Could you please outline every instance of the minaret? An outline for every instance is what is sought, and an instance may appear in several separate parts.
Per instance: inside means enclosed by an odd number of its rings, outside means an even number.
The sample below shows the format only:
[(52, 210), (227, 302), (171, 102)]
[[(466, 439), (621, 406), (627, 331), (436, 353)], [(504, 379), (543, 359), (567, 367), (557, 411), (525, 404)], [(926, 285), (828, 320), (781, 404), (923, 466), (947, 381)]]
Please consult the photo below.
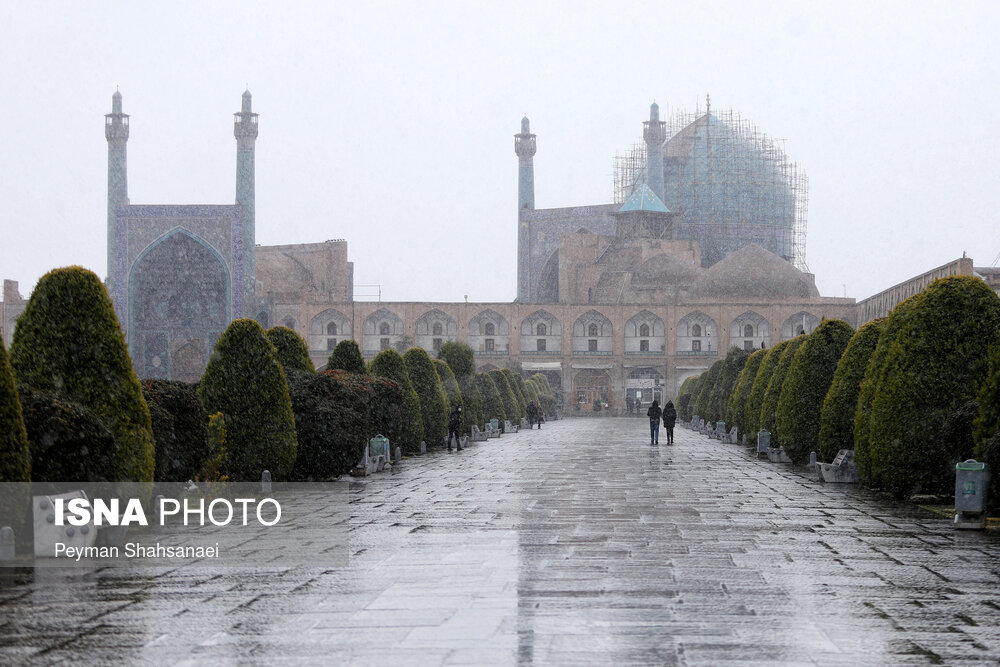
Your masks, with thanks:
[(662, 201), (664, 197), (663, 155), (662, 151), (664, 142), (666, 137), (665, 122), (659, 120), (659, 106), (654, 102), (650, 108), (650, 119), (644, 122), (643, 138), (646, 144), (647, 164), (647, 185)]
[(518, 262), (517, 301), (526, 302), (530, 299), (530, 224), (527, 213), (535, 209), (534, 195), (533, 158), (536, 151), (536, 136), (530, 132), (529, 118), (525, 117), (521, 121), (521, 132), (515, 135), (515, 152), (519, 160), (518, 199)]
[(242, 96), (241, 112), (234, 113), (234, 135), (237, 141), (236, 204), (242, 206), (243, 218), (243, 252), (245, 291), (246, 296), (253, 296), (255, 288), (255, 144), (258, 134), (258, 114), (252, 112), (252, 100), (250, 91), (246, 90)]
[(536, 136), (530, 132), (529, 118), (525, 117), (521, 121), (521, 132), (515, 135), (515, 152), (519, 159), (519, 188), (518, 193), (519, 197), (518, 206), (519, 210), (524, 209), (534, 210), (533, 156), (536, 152)]
[(117, 205), (128, 204), (127, 177), (127, 141), (129, 137), (129, 115), (122, 113), (122, 94), (117, 90), (112, 96), (112, 113), (106, 115), (105, 133), (108, 144), (108, 190), (107, 213), (107, 286), (111, 295), (115, 294), (113, 285), (117, 262), (118, 242), (115, 232)]

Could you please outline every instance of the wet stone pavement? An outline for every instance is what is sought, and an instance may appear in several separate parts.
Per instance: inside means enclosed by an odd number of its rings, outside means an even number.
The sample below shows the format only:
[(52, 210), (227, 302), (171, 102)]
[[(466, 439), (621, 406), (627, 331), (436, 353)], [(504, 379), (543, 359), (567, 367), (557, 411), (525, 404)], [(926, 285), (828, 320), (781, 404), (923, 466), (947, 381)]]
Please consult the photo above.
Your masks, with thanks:
[(1000, 535), (955, 531), (947, 518), (861, 490), (813, 481), (804, 468), (755, 461), (745, 450), (678, 428), (675, 447), (648, 445), (646, 420), (605, 418), (552, 421), (542, 429), (475, 444), (460, 454), (438, 452), (405, 461), (394, 470), (351, 483), (350, 566), (257, 571), (196, 568), (8, 571), (0, 574), (0, 663), (340, 664), (471, 665), (495, 664), (866, 665), (997, 664), (1000, 657)]

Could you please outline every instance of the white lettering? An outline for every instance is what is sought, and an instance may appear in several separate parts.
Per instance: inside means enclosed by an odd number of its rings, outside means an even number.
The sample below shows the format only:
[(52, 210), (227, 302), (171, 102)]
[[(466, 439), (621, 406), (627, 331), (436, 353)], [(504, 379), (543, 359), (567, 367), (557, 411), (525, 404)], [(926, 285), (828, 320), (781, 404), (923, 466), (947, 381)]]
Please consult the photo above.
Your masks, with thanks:
[[(180, 509), (180, 504), (178, 500), (170, 498), (160, 498), (160, 509), (159, 507), (160, 523), (161, 526), (165, 524), (165, 517), (168, 515), (173, 516), (179, 513)], [(167, 503), (172, 504), (172, 510), (168, 511), (166, 508)]]
[[(257, 506), (257, 518), (258, 522), (265, 526), (269, 527), (277, 524), (281, 516), (281, 511), (280, 504), (275, 500), (271, 498), (265, 498), (260, 500)], [(270, 503), (274, 505), (275, 511), (275, 515), (273, 520), (269, 522), (265, 521), (262, 515), (262, 510), (265, 503)]]

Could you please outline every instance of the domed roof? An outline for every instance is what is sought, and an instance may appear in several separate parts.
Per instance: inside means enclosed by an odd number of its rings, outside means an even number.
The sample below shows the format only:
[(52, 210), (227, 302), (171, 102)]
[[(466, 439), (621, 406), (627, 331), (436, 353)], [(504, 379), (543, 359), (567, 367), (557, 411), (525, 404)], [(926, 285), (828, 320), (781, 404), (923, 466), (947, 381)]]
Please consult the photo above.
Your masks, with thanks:
[(695, 293), (700, 297), (735, 298), (766, 297), (818, 297), (819, 293), (810, 277), (793, 266), (787, 261), (757, 245), (749, 245), (729, 255), (705, 271), (694, 286)]
[(644, 262), (633, 271), (632, 284), (653, 285), (689, 285), (696, 281), (702, 273), (700, 266), (682, 257), (668, 253), (664, 253), (652, 257)]

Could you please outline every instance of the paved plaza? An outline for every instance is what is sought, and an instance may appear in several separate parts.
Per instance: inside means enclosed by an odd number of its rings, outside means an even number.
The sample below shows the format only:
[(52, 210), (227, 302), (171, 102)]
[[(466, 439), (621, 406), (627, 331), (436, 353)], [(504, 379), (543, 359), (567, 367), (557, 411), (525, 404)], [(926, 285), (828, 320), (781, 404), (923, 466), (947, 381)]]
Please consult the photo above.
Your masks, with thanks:
[(1000, 535), (954, 531), (950, 519), (846, 485), (822, 485), (803, 468), (754, 460), (745, 450), (678, 428), (675, 447), (649, 446), (646, 419), (592, 418), (549, 422), (542, 430), (509, 434), (456, 453), (437, 452), (404, 461), (392, 471), (351, 482), (350, 566), (253, 572), (201, 568), (0, 571), (0, 663), (53, 663), (522, 665), (931, 665), (998, 664), (1000, 654)]

